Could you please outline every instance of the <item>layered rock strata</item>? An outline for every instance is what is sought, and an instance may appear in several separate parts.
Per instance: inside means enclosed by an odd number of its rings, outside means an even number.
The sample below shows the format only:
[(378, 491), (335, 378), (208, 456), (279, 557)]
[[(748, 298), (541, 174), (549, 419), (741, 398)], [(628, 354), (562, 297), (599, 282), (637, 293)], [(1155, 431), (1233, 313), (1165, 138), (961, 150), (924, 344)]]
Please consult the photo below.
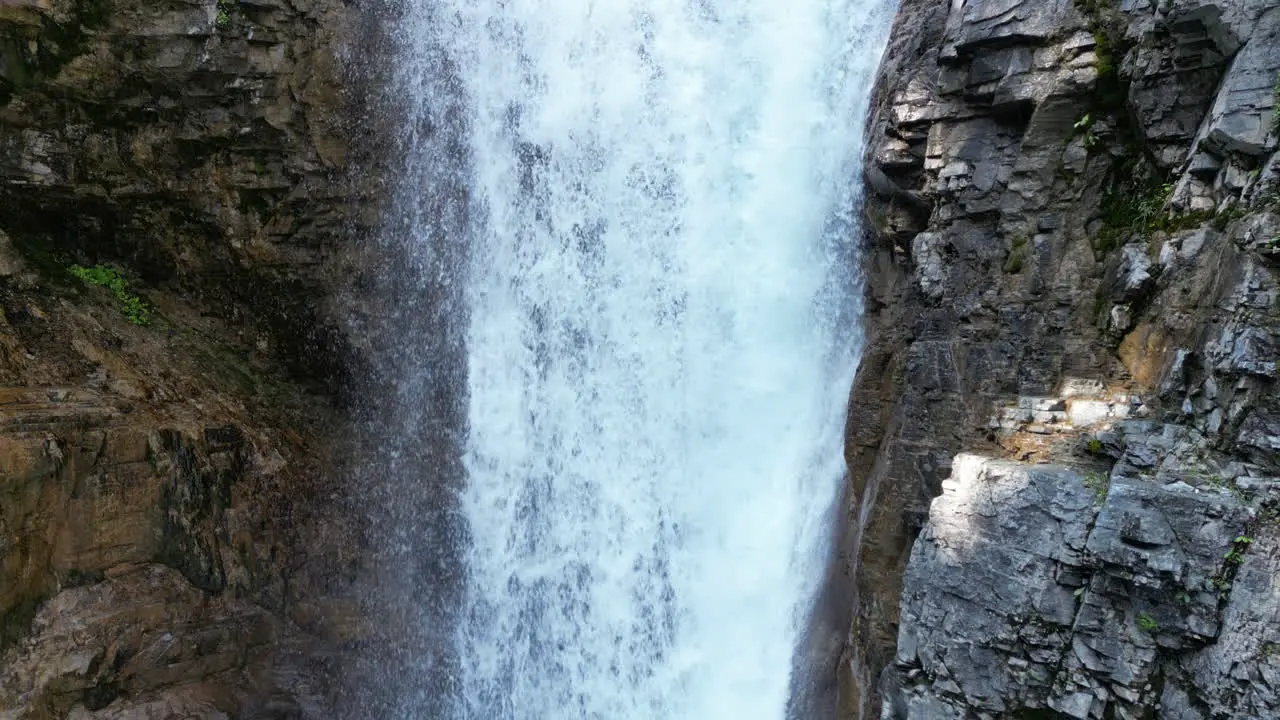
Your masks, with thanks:
[(0, 718), (332, 717), (333, 652), (359, 636), (360, 611), (352, 588), (359, 532), (341, 508), (342, 415), (334, 410), (350, 354), (339, 317), (327, 301), (351, 266), (346, 247), (371, 226), (370, 188), (353, 172), (347, 59), (361, 27), (354, 12), (337, 0), (20, 0), (0, 5)]
[(853, 391), (847, 447), (852, 489), (844, 557), (854, 597), (851, 632), (840, 667), (844, 717), (889, 717), (1266, 717), (1277, 714), (1268, 626), (1280, 599), (1269, 578), (1269, 548), (1278, 538), (1271, 485), (1277, 473), (1280, 402), (1275, 391), (1280, 182), (1277, 140), (1280, 11), (1267, 2), (1027, 2), (904, 0), (882, 68), (868, 140), (868, 348)]

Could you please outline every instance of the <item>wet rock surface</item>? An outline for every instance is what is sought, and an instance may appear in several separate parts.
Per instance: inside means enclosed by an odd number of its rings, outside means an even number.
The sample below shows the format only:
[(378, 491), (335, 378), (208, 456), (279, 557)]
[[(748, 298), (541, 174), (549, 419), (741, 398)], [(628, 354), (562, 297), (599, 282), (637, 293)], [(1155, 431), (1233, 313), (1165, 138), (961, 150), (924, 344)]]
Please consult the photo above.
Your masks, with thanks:
[(1267, 632), (1259, 631), (1280, 601), (1267, 574), (1276, 535), (1271, 482), (1280, 472), (1276, 394), (1278, 210), (1276, 12), (1269, 3), (904, 1), (884, 60), (869, 135), (866, 261), (869, 341), (852, 395), (847, 442), (853, 492), (843, 550), (853, 597), (851, 631), (840, 667), (844, 717), (978, 718), (983, 717), (1252, 718), (1276, 715)]
[[(341, 507), (341, 439), (346, 434), (338, 390), (348, 376), (349, 344), (329, 301), (352, 266), (346, 247), (369, 228), (371, 189), (353, 172), (351, 68), (345, 63), (361, 25), (343, 2), (17, 0), (0, 6), (0, 718), (135, 718), (332, 717), (335, 669), (330, 654), (359, 635), (362, 620), (351, 588), (360, 530)], [(71, 273), (99, 267), (96, 284)]]

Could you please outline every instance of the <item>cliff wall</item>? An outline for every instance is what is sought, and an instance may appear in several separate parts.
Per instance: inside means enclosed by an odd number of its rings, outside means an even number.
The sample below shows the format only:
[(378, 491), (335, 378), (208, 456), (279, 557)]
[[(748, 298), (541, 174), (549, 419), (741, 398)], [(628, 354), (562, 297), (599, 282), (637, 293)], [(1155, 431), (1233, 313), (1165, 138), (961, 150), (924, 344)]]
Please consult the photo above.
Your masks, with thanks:
[(1280, 540), (1274, 505), (1280, 445), (1280, 397), (1275, 393), (1280, 232), (1280, 156), (1276, 155), (1280, 66), (1280, 11), (1272, 3), (1121, 0), (903, 0), (878, 82), (868, 140), (866, 269), (869, 343), (851, 398), (846, 451), (853, 483), (843, 555), (854, 590), (852, 627), (840, 668), (842, 717), (866, 718), (1077, 717), (1243, 718), (1276, 716), (1277, 622), (1280, 603), (1271, 548)]
[(345, 388), (353, 354), (331, 299), (353, 266), (347, 250), (374, 225), (371, 181), (351, 171), (358, 158), (351, 141), (363, 99), (348, 91), (362, 27), (356, 14), (339, 0), (16, 0), (0, 8), (0, 718), (331, 717), (333, 650), (359, 636), (359, 604), (353, 590), (359, 532), (341, 507)]

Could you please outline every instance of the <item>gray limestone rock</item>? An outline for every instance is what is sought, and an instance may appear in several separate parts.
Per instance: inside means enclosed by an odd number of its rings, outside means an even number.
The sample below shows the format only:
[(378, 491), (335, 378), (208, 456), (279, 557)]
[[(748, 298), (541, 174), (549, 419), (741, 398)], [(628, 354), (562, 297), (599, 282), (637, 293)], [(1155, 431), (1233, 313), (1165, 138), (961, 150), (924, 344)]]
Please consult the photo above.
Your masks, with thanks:
[[(845, 548), (854, 626), (840, 668), (845, 717), (942, 718), (1052, 717), (1217, 720), (1272, 717), (1270, 667), (1232, 642), (1235, 537), (1270, 535), (1271, 480), (1280, 475), (1280, 162), (1274, 127), (1280, 11), (1273, 0), (1122, 0), (1115, 2), (902, 0), (876, 91), (865, 158), (893, 182), (891, 192), (868, 192), (868, 216), (879, 219), (867, 253), (867, 349), (853, 390), (846, 448), (851, 480)], [(1269, 613), (1278, 591), (1251, 580), (1250, 606)], [(901, 221), (902, 193), (919, 198), (931, 210)], [(976, 452), (1024, 464), (972, 459)], [(1084, 504), (1064, 517), (1067, 496)], [(1238, 569), (1244, 582), (1254, 549)]]
[(942, 284), (945, 279), (944, 272), (944, 261), (942, 245), (944, 239), (936, 235), (928, 233), (919, 233), (912, 242), (912, 256), (915, 263), (918, 282), (922, 292), (929, 297), (940, 297), (942, 293)]
[[(1246, 628), (1265, 624), (1280, 608), (1280, 599), (1271, 595), (1273, 579), (1260, 566), (1246, 532), (1255, 512), (1232, 493), (1198, 490), (1182, 482), (1168, 484), (1008, 462), (960, 455), (913, 549), (905, 580), (895, 666), (886, 673), (885, 717), (923, 720), (940, 717), (1009, 717), (1035, 710), (1052, 710), (1070, 718), (1147, 717), (1172, 679), (1191, 676), (1208, 684), (1231, 675), (1230, 663), (1260, 651), (1277, 627), (1245, 638)], [(1272, 701), (1261, 683), (1250, 698), (1261, 706)], [(1247, 600), (1221, 603), (1233, 587)], [(1205, 651), (1224, 631), (1231, 640)]]
[(1212, 109), (1200, 131), (1200, 146), (1218, 154), (1235, 153), (1255, 157), (1275, 149), (1274, 117), (1276, 77), (1280, 70), (1280, 8), (1275, 8), (1262, 15), (1245, 45), (1233, 61), (1223, 81)]
[(1192, 720), (1226, 717), (1272, 718), (1280, 716), (1280, 604), (1280, 540), (1272, 526), (1267, 533), (1251, 537), (1231, 589), (1230, 597), (1222, 614), (1222, 630), (1216, 643), (1177, 661), (1175, 682), (1167, 683), (1162, 702), (1162, 717)]
[(952, 3), (952, 12), (947, 24), (947, 47), (942, 51), (945, 59), (952, 54), (967, 55), (985, 47), (999, 47), (1017, 43), (1042, 42), (1059, 33), (1065, 24), (1064, 19), (1075, 12), (1071, 0), (1046, 0), (1042, 2), (1023, 0), (970, 0), (966, 2)]
[[(1082, 565), (1089, 527), (1096, 512), (1095, 493), (1076, 474), (1061, 469), (1029, 467), (962, 454), (953, 461), (951, 477), (930, 509), (930, 521), (914, 547), (907, 573), (896, 662), (900, 668), (919, 668), (924, 673), (902, 689), (909, 718), (929, 718), (928, 710), (950, 706), (958, 717), (968, 717), (963, 708), (998, 713), (1044, 704), (1056, 667), (1068, 651), (1080, 576), (1065, 571)], [(933, 693), (922, 688), (923, 680), (933, 683)]]
[(1240, 43), (1236, 35), (1223, 27), (1219, 14), (1199, 8), (1153, 18), (1124, 62), (1124, 73), (1131, 79), (1128, 99), (1139, 129), (1161, 165), (1171, 168), (1184, 160), (1189, 142), (1195, 137), (1201, 121), (1214, 99), (1221, 78)]
[(1149, 253), (1146, 247), (1131, 244), (1125, 246), (1113, 256), (1104, 281), (1104, 286), (1111, 300), (1118, 303), (1128, 303), (1142, 300), (1153, 285), (1156, 271)]

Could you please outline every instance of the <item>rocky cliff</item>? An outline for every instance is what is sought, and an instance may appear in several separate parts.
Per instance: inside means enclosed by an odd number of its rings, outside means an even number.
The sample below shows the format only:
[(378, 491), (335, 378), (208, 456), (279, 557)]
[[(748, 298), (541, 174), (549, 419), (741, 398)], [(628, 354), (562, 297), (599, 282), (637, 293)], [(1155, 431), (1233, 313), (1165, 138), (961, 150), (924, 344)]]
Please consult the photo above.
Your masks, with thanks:
[(326, 302), (348, 268), (343, 249), (369, 227), (369, 192), (352, 168), (350, 109), (362, 100), (344, 91), (359, 23), (340, 0), (13, 0), (0, 4), (0, 718), (328, 717), (332, 663), (326, 653), (351, 637), (358, 612), (349, 587), (355, 531), (339, 512), (338, 389), (349, 364), (340, 319)]
[(1276, 394), (1280, 255), (1280, 8), (1267, 1), (1115, 0), (903, 0), (878, 82), (868, 138), (867, 349), (852, 395), (846, 447), (852, 483), (844, 557), (853, 595), (851, 631), (840, 666), (841, 714), (853, 718), (1254, 718), (1280, 716), (1280, 590), (1275, 579), (1280, 431), (1280, 395)]

